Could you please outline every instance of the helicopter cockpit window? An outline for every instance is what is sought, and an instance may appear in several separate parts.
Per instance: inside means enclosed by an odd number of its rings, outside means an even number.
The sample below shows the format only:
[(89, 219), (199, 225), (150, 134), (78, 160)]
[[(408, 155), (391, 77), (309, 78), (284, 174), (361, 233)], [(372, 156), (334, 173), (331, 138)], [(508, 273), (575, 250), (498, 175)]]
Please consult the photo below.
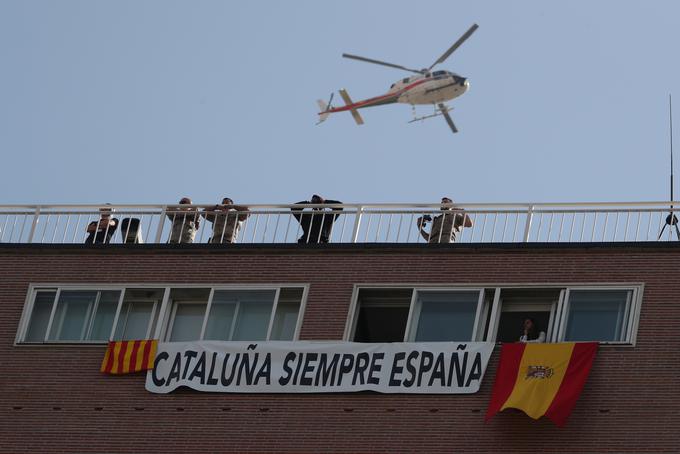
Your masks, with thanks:
[(402, 81), (402, 83), (407, 83), (409, 82), (409, 78), (407, 77), (408, 78), (404, 78)]

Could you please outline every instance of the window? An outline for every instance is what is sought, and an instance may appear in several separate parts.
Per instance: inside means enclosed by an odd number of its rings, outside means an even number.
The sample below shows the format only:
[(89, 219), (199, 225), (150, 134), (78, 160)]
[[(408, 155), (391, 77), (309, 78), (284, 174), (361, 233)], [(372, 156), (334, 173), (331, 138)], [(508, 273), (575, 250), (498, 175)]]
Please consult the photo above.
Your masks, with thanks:
[(294, 340), (299, 320), (303, 288), (274, 288), (272, 289), (215, 289), (210, 295), (210, 289), (184, 289), (170, 294), (173, 308), (166, 338), (171, 341), (213, 340), (230, 341)]
[(412, 289), (360, 289), (358, 304), (359, 308), (356, 319), (353, 340), (357, 342), (402, 342), (404, 338), (413, 291)]
[(161, 305), (165, 289), (159, 288), (155, 289), (126, 289), (113, 340), (128, 340), (147, 339), (151, 337), (153, 333), (160, 305)]
[(554, 318), (555, 311), (560, 298), (561, 289), (543, 289), (537, 288), (533, 289), (513, 288), (507, 289), (499, 289), (499, 299), (495, 316), (494, 325), (498, 328), (490, 330), (495, 333), (495, 337), (488, 337), (488, 339), (500, 342), (517, 342), (523, 334), (523, 324), (528, 317), (534, 321), (537, 333), (544, 332), (546, 339), (550, 339), (552, 333), (551, 328)]
[(35, 292), (31, 313), (24, 337), (24, 342), (99, 342), (108, 340), (114, 321), (116, 310), (120, 296), (120, 290), (40, 290)]
[(642, 284), (619, 287), (608, 286), (580, 287), (573, 286), (486, 288), (471, 289), (455, 288), (404, 288), (366, 287), (358, 288), (344, 338), (358, 342), (409, 342), (470, 341), (517, 342), (524, 333), (524, 321), (531, 317), (537, 329), (534, 340), (541, 338), (546, 342), (596, 341), (605, 343), (634, 344), (642, 297)]
[(55, 298), (56, 290), (37, 291), (36, 294), (33, 305), (33, 309), (25, 338), (25, 342), (41, 342), (45, 340), (45, 336), (49, 322), (51, 313)]
[(569, 290), (566, 308), (566, 319), (564, 325), (564, 341), (572, 341), (626, 342), (629, 337), (629, 329), (633, 290)]
[(85, 289), (65, 286), (61, 288), (32, 288), (22, 319), (17, 338), (18, 343), (44, 343), (63, 342), (74, 343), (161, 338), (167, 341), (222, 340), (226, 341), (293, 340), (297, 337), (302, 316), (304, 287), (240, 288), (207, 288), (179, 287)]
[(349, 338), (357, 342), (392, 342), (415, 341), (421, 342), (440, 341), (469, 341), (477, 337), (477, 321), (480, 317), (484, 292), (480, 289), (467, 290), (463, 289), (403, 289), (367, 288), (359, 290), (353, 324)]

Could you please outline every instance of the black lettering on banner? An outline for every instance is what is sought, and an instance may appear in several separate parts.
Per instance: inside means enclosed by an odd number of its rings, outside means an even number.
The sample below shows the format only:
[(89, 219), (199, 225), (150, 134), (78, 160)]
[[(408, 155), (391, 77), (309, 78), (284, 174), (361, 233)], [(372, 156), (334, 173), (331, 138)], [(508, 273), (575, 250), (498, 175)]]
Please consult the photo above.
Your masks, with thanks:
[(418, 374), (417, 385), (419, 388), (422, 382), (422, 378), (425, 373), (430, 371), (433, 363), (433, 358), (434, 356), (432, 352), (426, 351), (421, 352), (421, 357)]
[(432, 374), (428, 383), (428, 386), (432, 386), (435, 380), (438, 379), (441, 381), (440, 386), (444, 387), (446, 385), (445, 374), (444, 357), (444, 353), (440, 352), (437, 356), (434, 365)]
[(236, 385), (238, 386), (240, 385), (244, 370), (245, 370), (246, 380), (246, 385), (251, 385), (254, 377), (255, 371), (259, 357), (259, 353), (255, 353), (255, 357), (251, 368), (250, 363), (250, 354), (244, 353), (241, 359), (241, 363), (239, 367), (238, 375)]
[(404, 367), (398, 364), (405, 359), (406, 353), (404, 352), (399, 352), (394, 355), (394, 359), (392, 365), (389, 382), (389, 387), (397, 387), (401, 385), (401, 380), (395, 379), (395, 375), (401, 375)]
[(292, 370), (290, 366), (289, 367), (289, 362), (294, 361), (297, 355), (294, 352), (290, 352), (286, 354), (283, 364), (283, 368), (285, 375), (282, 375), (278, 380), (280, 385), (283, 386), (287, 385), (291, 379)]
[(187, 374), (189, 367), (192, 358), (194, 358), (198, 356), (198, 352), (191, 350), (187, 350), (184, 352), (184, 356), (186, 360), (186, 362), (184, 366), (184, 370), (182, 376), (182, 380), (186, 379)]
[(215, 368), (217, 360), (217, 352), (213, 352), (212, 355), (212, 359), (210, 365), (210, 370), (207, 379), (207, 384), (210, 385), (217, 385), (218, 381), (218, 379), (214, 376)]
[(403, 381), (403, 386), (410, 387), (415, 383), (416, 377), (416, 369), (413, 363), (417, 359), (419, 355), (419, 351), (412, 351), (408, 356), (406, 362), (406, 368), (410, 375), (411, 376)]
[(200, 377), (200, 383), (205, 385), (205, 373), (206, 353), (207, 352), (203, 351), (200, 356), (192, 372), (189, 376), (188, 380), (191, 381), (196, 377)]
[(267, 353), (264, 361), (262, 366), (258, 372), (254, 383), (256, 385), (258, 385), (260, 378), (265, 378), (266, 385), (271, 385), (271, 353)]
[(333, 354), (332, 359), (328, 364), (328, 354), (324, 353), (320, 354), (319, 363), (317, 370), (315, 381), (315, 386), (334, 386), (336, 373), (338, 364), (340, 358), (340, 354)]
[(317, 361), (318, 353), (307, 353), (305, 356), (304, 366), (302, 370), (302, 374), (300, 378), (300, 385), (307, 386), (312, 385), (313, 381), (313, 377), (307, 377), (307, 373), (314, 371), (314, 364), (309, 364)]
[(467, 367), (468, 352), (467, 351), (463, 353), (463, 361), (461, 366), (460, 362), (460, 358), (459, 353), (455, 352), (451, 354), (451, 362), (449, 368), (449, 377), (447, 386), (451, 386), (454, 370), (455, 368), (455, 373), (458, 387), (463, 387), (465, 382), (465, 375)]
[(177, 352), (170, 372), (168, 376), (167, 382), (168, 386), (173, 379), (179, 382), (181, 370), (181, 352)]
[(337, 385), (341, 387), (344, 374), (350, 373), (353, 367), (354, 361), (354, 356), (351, 354), (343, 354), (341, 359), (338, 377)]
[(304, 353), (300, 353), (297, 359), (297, 363), (293, 379), (293, 385), (297, 385), (298, 384), (298, 380), (299, 374), (303, 360)]
[(231, 355), (230, 353), (226, 353), (222, 369), (221, 380), (221, 385), (227, 387), (225, 386), (230, 386), (233, 381), (238, 363), (239, 363), (240, 353), (236, 353), (231, 369), (231, 372), (228, 378), (225, 373), (228, 366), (228, 361)]
[(160, 361), (165, 361), (169, 358), (169, 354), (166, 352), (160, 352), (156, 357), (154, 361), (154, 367), (152, 371), (152, 379), (155, 386), (163, 386), (166, 381), (164, 378), (158, 378), (156, 374), (158, 367)]
[(356, 364), (352, 381), (352, 385), (356, 385), (357, 381), (357, 378), (359, 378), (360, 384), (363, 385), (365, 384), (365, 379), (364, 375), (369, 365), (370, 358), (369, 354), (365, 352), (362, 352), (357, 355)]
[(378, 385), (380, 381), (379, 377), (377, 377), (373, 374), (380, 373), (382, 366), (381, 362), (384, 358), (385, 353), (374, 353), (372, 356), (371, 361), (367, 383), (369, 384)]
[(478, 380), (482, 377), (481, 354), (477, 352), (474, 358), (470, 374), (466, 383), (466, 387), (469, 386), (472, 380)]

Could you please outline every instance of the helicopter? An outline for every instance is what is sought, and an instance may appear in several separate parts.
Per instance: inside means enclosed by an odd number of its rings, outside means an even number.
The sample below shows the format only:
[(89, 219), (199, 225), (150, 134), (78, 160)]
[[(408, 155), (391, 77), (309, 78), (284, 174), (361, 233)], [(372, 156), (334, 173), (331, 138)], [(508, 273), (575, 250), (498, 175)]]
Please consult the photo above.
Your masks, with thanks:
[[(469, 85), (467, 78), (446, 70), (431, 71), (435, 66), (442, 63), (476, 31), (479, 25), (473, 24), (450, 48), (429, 67), (418, 70), (395, 64), (350, 54), (343, 54), (342, 57), (399, 69), (415, 73), (415, 75), (404, 78), (392, 84), (389, 90), (385, 94), (356, 102), (353, 102), (345, 89), (340, 89), (339, 93), (346, 105), (339, 107), (332, 107), (333, 93), (327, 103), (322, 100), (317, 101), (320, 111), (318, 124), (324, 122), (330, 114), (340, 112), (349, 111), (358, 125), (365, 123), (357, 110), (364, 108), (396, 103), (403, 103), (412, 105), (414, 118), (409, 123), (443, 115), (453, 133), (459, 132), (449, 114), (452, 109), (444, 103), (456, 98), (468, 91)], [(416, 118), (415, 105), (430, 105), (435, 105), (435, 113)]]

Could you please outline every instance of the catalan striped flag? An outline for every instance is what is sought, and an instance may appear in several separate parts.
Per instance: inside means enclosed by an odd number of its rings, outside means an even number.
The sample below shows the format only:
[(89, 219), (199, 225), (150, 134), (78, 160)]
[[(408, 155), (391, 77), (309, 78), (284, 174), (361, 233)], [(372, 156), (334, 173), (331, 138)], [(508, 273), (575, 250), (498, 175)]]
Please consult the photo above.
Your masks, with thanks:
[(131, 340), (129, 341), (110, 341), (104, 358), (102, 362), (100, 371), (103, 373), (114, 374), (123, 374), (142, 371), (152, 369), (156, 355), (158, 340)]
[(597, 342), (590, 343), (556, 343), (550, 344), (528, 343), (509, 343), (502, 346), (501, 356), (490, 402), (486, 415), (487, 421), (498, 412), (508, 408), (513, 408), (521, 410), (534, 419), (546, 416), (559, 426), (563, 426), (575, 405), (589, 374), (598, 346)]

